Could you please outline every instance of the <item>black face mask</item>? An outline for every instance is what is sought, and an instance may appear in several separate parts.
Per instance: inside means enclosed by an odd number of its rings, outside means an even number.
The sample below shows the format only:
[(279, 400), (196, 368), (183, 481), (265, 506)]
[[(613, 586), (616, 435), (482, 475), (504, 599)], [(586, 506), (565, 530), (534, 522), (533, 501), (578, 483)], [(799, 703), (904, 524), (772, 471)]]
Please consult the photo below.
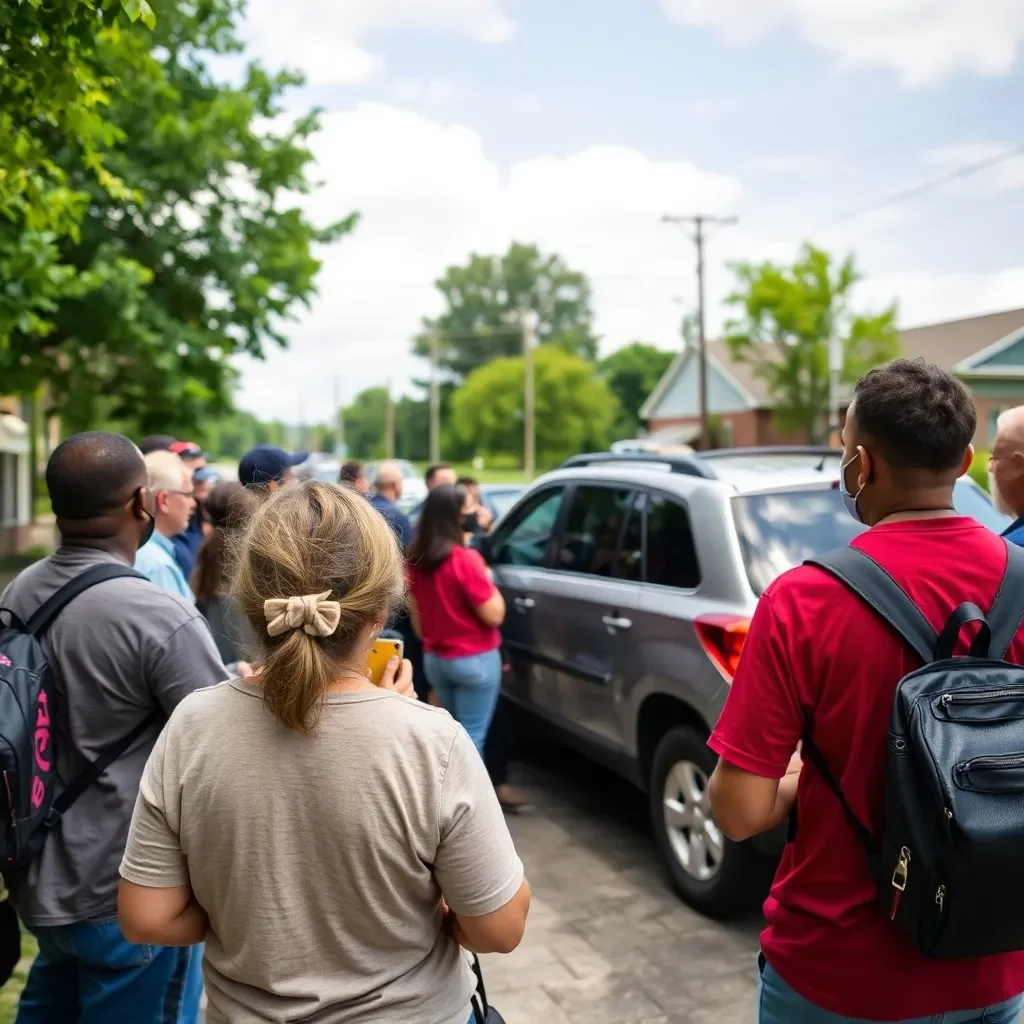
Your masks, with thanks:
[(146, 545), (152, 537), (155, 530), (155, 508), (152, 513), (143, 503), (142, 509), (148, 519), (140, 538), (137, 551)]

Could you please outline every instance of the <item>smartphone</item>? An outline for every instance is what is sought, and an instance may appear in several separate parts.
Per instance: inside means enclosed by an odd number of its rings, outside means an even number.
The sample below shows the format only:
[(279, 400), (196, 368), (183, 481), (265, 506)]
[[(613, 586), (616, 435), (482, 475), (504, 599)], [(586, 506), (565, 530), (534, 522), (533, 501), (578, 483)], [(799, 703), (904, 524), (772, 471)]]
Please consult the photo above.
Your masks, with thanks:
[(376, 685), (380, 685), (385, 670), (390, 659), (396, 657), (401, 660), (404, 654), (404, 642), (399, 639), (392, 639), (378, 638), (369, 651), (367, 662), (367, 677)]

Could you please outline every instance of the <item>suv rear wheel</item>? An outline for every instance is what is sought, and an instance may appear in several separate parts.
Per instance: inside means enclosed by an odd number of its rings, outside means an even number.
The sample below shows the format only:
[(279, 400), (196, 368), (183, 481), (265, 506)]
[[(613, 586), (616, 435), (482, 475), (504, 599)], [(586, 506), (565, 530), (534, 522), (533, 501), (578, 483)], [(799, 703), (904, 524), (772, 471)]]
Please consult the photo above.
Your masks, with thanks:
[(769, 864), (747, 844), (737, 844), (727, 839), (716, 826), (711, 815), (708, 785), (716, 761), (704, 738), (691, 728), (677, 727), (666, 733), (656, 748), (649, 784), (650, 808), (654, 831), (674, 886), (686, 902), (709, 916), (722, 917), (749, 908), (764, 891)]

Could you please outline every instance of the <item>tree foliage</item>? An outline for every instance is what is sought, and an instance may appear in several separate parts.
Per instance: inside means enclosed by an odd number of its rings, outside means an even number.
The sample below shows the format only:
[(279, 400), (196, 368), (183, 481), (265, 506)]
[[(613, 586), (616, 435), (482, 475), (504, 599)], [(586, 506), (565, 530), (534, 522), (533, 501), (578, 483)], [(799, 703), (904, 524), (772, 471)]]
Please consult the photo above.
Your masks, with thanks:
[(618, 400), (621, 412), (615, 431), (623, 438), (636, 436), (642, 425), (638, 412), (666, 371), (673, 358), (672, 353), (643, 342), (634, 342), (615, 351), (599, 363), (598, 371)]
[[(204, 418), (226, 411), (235, 374), (228, 359), (240, 353), (259, 358), (268, 344), (286, 344), (286, 319), (312, 296), (319, 265), (315, 246), (335, 240), (354, 226), (354, 216), (321, 228), (311, 224), (300, 208), (298, 196), (310, 190), (308, 139), (318, 128), (316, 114), (286, 120), (281, 96), (300, 79), (289, 73), (272, 75), (251, 63), (238, 85), (217, 81), (207, 66), (208, 54), (235, 53), (241, 48), (234, 29), (242, 7), (239, 0), (183, 0), (161, 7), (153, 34), (123, 28), (114, 20), (95, 39), (91, 58), (104, 81), (114, 83), (103, 112), (114, 133), (104, 157), (104, 167), (122, 187), (108, 188), (97, 177), (84, 148), (56, 132), (43, 136), (47, 158), (85, 200), (76, 229), (54, 238), (58, 268), (79, 284), (61, 295), (42, 323), (17, 325), (0, 354), (0, 374), (26, 392), (46, 381), (50, 397), (72, 425), (86, 425), (100, 417), (134, 420), (139, 430), (189, 431)], [(9, 228), (0, 221), (0, 247)]]
[(803, 430), (811, 443), (823, 439), (829, 392), (828, 340), (835, 333), (841, 341), (844, 358), (842, 382), (853, 383), (869, 368), (898, 356), (895, 303), (881, 313), (857, 314), (851, 307), (852, 291), (860, 277), (852, 254), (836, 266), (829, 254), (806, 242), (792, 265), (742, 263), (732, 266), (738, 282), (727, 302), (738, 315), (727, 325), (727, 342), (733, 359), (751, 366), (753, 373), (763, 380), (774, 403), (776, 421), (783, 430)]
[[(535, 422), (537, 459), (541, 466), (550, 466), (576, 452), (606, 448), (619, 410), (617, 399), (606, 381), (595, 375), (592, 364), (575, 354), (549, 344), (535, 351)], [(495, 360), (473, 372), (453, 395), (451, 402), (451, 425), (455, 436), (476, 454), (521, 456), (523, 452), (524, 361), (522, 357), (504, 357)]]
[(596, 357), (597, 340), (592, 331), (591, 292), (586, 276), (569, 268), (561, 257), (541, 253), (536, 245), (514, 243), (503, 256), (472, 254), (465, 266), (450, 266), (436, 285), (444, 300), (446, 311), (434, 320), (424, 320), (423, 333), (415, 342), (416, 355), (428, 356), (432, 333), (439, 338), (439, 366), (457, 383), (492, 359), (513, 356), (522, 351), (523, 338), (518, 322), (520, 310), (531, 309), (538, 314), (537, 342), (541, 345), (550, 344), (590, 360)]

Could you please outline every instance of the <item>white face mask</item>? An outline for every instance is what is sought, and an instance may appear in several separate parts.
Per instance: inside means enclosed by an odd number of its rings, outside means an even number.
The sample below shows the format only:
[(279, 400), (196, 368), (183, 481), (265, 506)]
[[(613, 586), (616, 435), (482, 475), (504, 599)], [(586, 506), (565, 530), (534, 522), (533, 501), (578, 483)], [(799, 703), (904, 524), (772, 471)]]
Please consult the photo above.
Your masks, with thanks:
[(854, 456), (841, 464), (839, 482), (842, 501), (849, 514), (858, 522), (863, 523), (864, 521), (860, 513), (857, 500), (864, 488), (864, 483), (860, 486), (855, 494), (849, 491), (846, 484), (846, 471), (861, 456), (858, 451)]

